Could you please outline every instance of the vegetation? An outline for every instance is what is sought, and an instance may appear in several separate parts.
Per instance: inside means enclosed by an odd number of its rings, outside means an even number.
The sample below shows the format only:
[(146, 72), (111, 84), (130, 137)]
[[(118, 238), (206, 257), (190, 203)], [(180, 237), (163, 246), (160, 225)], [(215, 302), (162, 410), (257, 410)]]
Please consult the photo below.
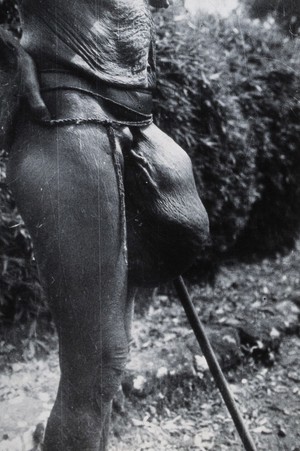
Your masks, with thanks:
[[(299, 79), (297, 72), (299, 61), (299, 41), (287, 39), (275, 24), (269, 31), (264, 24), (245, 19), (220, 20), (212, 17), (192, 18), (181, 9), (172, 9), (156, 16), (157, 30), (158, 87), (155, 102), (155, 115), (157, 123), (181, 145), (187, 150), (193, 160), (197, 186), (209, 214), (213, 241), (209, 259), (215, 264), (228, 255), (248, 257), (257, 256), (262, 257), (291, 249), (297, 239), (300, 223), (300, 126)], [(36, 299), (42, 298), (30, 238), (19, 216), (4, 180), (4, 155), (2, 151), (0, 190), (2, 210), (0, 220), (0, 263), (1, 267), (0, 304), (1, 315), (9, 322), (22, 318), (26, 320), (35, 315)], [(0, 21), (5, 21), (18, 35), (19, 29), (14, 2), (10, 0), (2, 0), (0, 4)], [(48, 317), (43, 303), (39, 303), (40, 309)]]
[(5, 26), (18, 36), (20, 36), (21, 32), (20, 23), (17, 6), (17, 1), (13, 0), (0, 0), (0, 22), (1, 26)]
[(193, 161), (199, 190), (209, 214), (214, 245), (214, 254), (219, 256), (229, 252), (267, 255), (292, 248), (298, 235), (300, 223), (300, 207), (299, 176), (300, 154), (299, 129), (300, 107), (297, 95), (299, 88), (298, 66), (299, 62), (299, 42), (286, 40), (275, 24), (269, 32), (262, 24), (243, 19), (222, 21), (210, 17), (194, 20), (184, 14), (174, 18), (168, 13), (158, 17), (158, 51), (159, 79), (156, 109), (158, 123), (188, 151)]
[(273, 16), (280, 25), (284, 31), (288, 32), (291, 37), (299, 36), (300, 28), (300, 4), (298, 0), (243, 0), (243, 4), (244, 3), (248, 12), (251, 17), (265, 19), (269, 15)]

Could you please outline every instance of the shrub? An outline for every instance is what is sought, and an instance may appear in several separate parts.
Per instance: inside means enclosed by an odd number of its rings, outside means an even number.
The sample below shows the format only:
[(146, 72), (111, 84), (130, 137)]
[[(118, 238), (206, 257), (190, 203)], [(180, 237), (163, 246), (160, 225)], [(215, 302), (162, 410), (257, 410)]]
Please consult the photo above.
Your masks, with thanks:
[(245, 227), (253, 203), (257, 195), (255, 165), (256, 150), (249, 143), (249, 125), (243, 116), (237, 96), (232, 92), (228, 82), (229, 68), (226, 59), (221, 56), (224, 51), (223, 42), (216, 42), (218, 22), (207, 16), (207, 23), (192, 23), (186, 14), (177, 23), (171, 15), (159, 16), (158, 33), (158, 86), (155, 107), (156, 119), (161, 128), (173, 137), (189, 154), (193, 160), (197, 187), (209, 214), (214, 253), (226, 252), (234, 243), (241, 230)]
[(4, 182), (4, 176), (5, 172), (4, 167), (5, 160), (3, 150), (0, 154), (0, 200), (1, 204), (0, 217), (0, 271), (1, 275), (0, 282), (0, 321), (3, 323), (12, 323), (16, 321), (20, 323), (26, 323), (36, 317), (37, 311), (49, 322), (49, 314), (44, 301), (34, 258), (31, 239), (17, 210), (14, 202), (6, 184)]
[[(8, 187), (5, 183), (5, 163), (7, 154), (4, 149), (0, 149), (0, 267), (0, 322), (3, 324), (10, 324), (15, 322), (22, 323), (28, 323), (39, 314), (48, 324), (50, 318), (48, 309), (44, 300), (35, 262), (33, 252), (31, 239), (25, 226), (19, 214)], [(0, 0), (0, 24), (11, 31), (18, 37), (21, 33), (20, 24), (16, 2), (13, 0)]]
[(228, 59), (235, 82), (232, 82), (231, 93), (237, 96), (244, 116), (249, 124), (251, 145), (256, 149), (257, 198), (252, 206), (249, 219), (237, 241), (234, 250), (248, 257), (255, 255), (261, 257), (292, 249), (299, 235), (300, 223), (300, 137), (299, 133), (300, 117), (300, 107), (298, 96), (300, 84), (298, 75), (299, 59), (299, 41), (289, 42), (275, 25), (270, 29), (246, 20), (242, 26), (242, 40), (236, 32), (236, 37), (227, 49), (233, 48), (235, 53), (243, 55), (244, 63), (237, 64), (238, 59)]
[(279, 23), (282, 29), (287, 32), (290, 37), (294, 37), (299, 36), (300, 26), (300, 5), (299, 0), (242, 0), (245, 6), (247, 11), (251, 17), (256, 18), (265, 19), (269, 15), (273, 16), (275, 20)]
[(296, 69), (299, 62), (299, 43), (287, 41), (275, 25), (269, 32), (261, 24), (239, 19), (237, 28), (234, 20), (221, 21), (208, 17), (192, 21), (187, 15), (175, 20), (169, 13), (159, 17), (158, 61), (159, 71), (158, 100), (156, 104), (158, 123), (188, 151), (193, 159), (198, 187), (209, 213), (214, 244), (214, 254), (222, 255), (225, 251), (264, 255), (292, 248), (298, 235), (300, 218), (299, 167), (299, 102), (295, 94), (300, 90)]
[[(280, 70), (274, 68), (252, 79), (248, 86), (248, 92), (244, 92), (240, 98), (248, 114), (252, 123), (254, 139), (258, 148), (257, 165), (258, 185), (260, 189), (260, 195), (254, 205), (248, 222), (236, 245), (237, 250), (247, 255), (254, 252), (260, 255), (273, 254), (279, 251), (287, 251), (293, 247), (298, 236), (300, 225), (300, 105), (296, 95), (300, 87), (298, 75), (290, 69), (279, 68)], [(257, 85), (262, 89), (257, 91)], [(255, 103), (251, 102), (255, 96)]]
[(6, 27), (11, 31), (17, 36), (20, 36), (21, 32), (20, 22), (18, 13), (17, 2), (14, 0), (0, 0), (0, 23), (1, 25)]

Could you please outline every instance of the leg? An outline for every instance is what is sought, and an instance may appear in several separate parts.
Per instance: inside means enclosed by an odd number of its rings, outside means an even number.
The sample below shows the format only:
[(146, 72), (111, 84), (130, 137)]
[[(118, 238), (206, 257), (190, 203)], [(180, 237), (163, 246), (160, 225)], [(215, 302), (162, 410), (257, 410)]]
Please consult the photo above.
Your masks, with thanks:
[(18, 135), (20, 139), (15, 140), (9, 166), (8, 177), (22, 214), (32, 236), (42, 281), (52, 310), (59, 337), (61, 378), (57, 398), (47, 426), (44, 451), (97, 451), (105, 449), (111, 402), (119, 386), (128, 351), (128, 316), (126, 305), (126, 286), (127, 270), (120, 235), (121, 225), (119, 192), (110, 148), (105, 131), (98, 126), (73, 126), (49, 129), (28, 121), (19, 124)]

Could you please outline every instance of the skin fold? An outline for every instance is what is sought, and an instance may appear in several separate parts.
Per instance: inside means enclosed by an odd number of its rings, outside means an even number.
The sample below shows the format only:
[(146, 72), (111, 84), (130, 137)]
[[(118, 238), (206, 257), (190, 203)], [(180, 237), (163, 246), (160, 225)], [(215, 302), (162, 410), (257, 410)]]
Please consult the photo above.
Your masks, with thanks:
[(34, 59), (39, 70), (56, 68), (61, 69), (66, 69), (105, 81), (118, 86), (149, 87), (148, 72), (151, 72), (149, 57), (149, 53), (153, 30), (150, 8), (147, 0), (112, 0), (108, 1), (82, 0), (37, 0), (23, 0), (21, 8), (23, 34), (21, 44)]

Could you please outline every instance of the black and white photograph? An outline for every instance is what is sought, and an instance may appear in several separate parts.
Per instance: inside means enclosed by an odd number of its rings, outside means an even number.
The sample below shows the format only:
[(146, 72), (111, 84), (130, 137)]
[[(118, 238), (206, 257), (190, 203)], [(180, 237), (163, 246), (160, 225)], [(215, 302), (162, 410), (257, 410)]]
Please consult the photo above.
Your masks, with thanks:
[(0, 451), (300, 451), (300, 0), (0, 0)]

